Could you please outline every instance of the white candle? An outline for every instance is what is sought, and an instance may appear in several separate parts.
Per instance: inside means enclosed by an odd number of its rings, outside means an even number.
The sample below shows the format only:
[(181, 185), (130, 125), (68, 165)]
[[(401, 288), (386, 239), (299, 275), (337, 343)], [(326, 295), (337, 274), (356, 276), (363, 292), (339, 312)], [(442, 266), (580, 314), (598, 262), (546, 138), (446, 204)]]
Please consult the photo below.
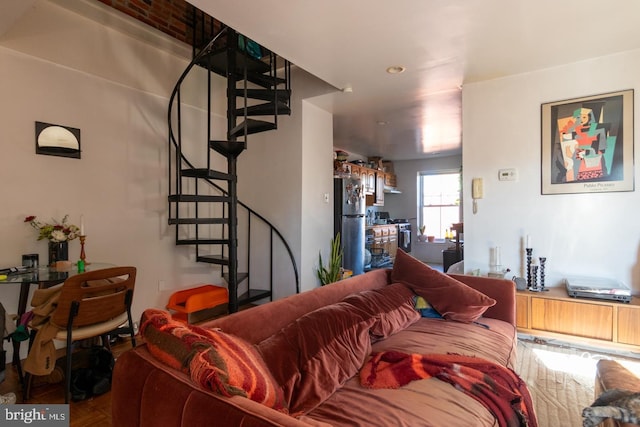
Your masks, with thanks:
[(526, 246), (524, 247), (529, 248), (533, 247), (531, 245), (531, 240), (530, 235), (527, 235), (526, 238)]
[(84, 220), (84, 216), (82, 215), (81, 214), (80, 221), (80, 234), (81, 236), (85, 236)]
[(494, 252), (495, 264), (496, 266), (500, 266), (501, 265), (500, 252), (500, 248), (498, 245), (496, 248), (495, 246)]

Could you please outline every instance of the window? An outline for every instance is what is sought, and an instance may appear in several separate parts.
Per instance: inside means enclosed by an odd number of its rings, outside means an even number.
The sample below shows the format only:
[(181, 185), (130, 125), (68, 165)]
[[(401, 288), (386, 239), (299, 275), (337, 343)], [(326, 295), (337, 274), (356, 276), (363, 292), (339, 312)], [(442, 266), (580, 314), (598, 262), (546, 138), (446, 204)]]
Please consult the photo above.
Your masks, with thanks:
[(421, 199), (419, 201), (419, 225), (425, 225), (425, 235), (432, 235), (438, 238), (444, 238), (446, 229), (451, 229), (451, 224), (460, 222), (460, 199), (461, 197), (460, 172), (445, 171), (437, 172), (421, 173), (419, 177), (419, 192)]

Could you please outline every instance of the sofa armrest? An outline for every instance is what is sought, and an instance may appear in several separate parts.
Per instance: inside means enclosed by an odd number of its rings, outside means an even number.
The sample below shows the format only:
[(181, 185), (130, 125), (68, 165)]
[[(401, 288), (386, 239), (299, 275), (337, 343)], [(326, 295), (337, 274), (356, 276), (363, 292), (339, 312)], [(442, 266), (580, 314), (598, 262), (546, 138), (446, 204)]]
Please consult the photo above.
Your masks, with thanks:
[(478, 276), (451, 274), (450, 276), (496, 300), (496, 304), (488, 309), (484, 314), (485, 317), (493, 318), (507, 322), (511, 324), (515, 327), (516, 323), (516, 288), (514, 282), (510, 280), (493, 278)]
[[(596, 398), (605, 391), (612, 389), (620, 389), (635, 392), (640, 392), (640, 382), (638, 376), (616, 361), (612, 360), (600, 359), (596, 366), (596, 376), (594, 389)], [(600, 425), (604, 427), (632, 427), (632, 424), (625, 423), (621, 423), (612, 419), (607, 419)]]
[(162, 427), (166, 426), (181, 427), (211, 425), (258, 427), (268, 426), (275, 427), (309, 427), (309, 424), (246, 398), (235, 396), (228, 398), (200, 388), (185, 374), (169, 367), (156, 360), (148, 351), (144, 344), (120, 355), (115, 364), (112, 382), (112, 421), (114, 426), (125, 427)]

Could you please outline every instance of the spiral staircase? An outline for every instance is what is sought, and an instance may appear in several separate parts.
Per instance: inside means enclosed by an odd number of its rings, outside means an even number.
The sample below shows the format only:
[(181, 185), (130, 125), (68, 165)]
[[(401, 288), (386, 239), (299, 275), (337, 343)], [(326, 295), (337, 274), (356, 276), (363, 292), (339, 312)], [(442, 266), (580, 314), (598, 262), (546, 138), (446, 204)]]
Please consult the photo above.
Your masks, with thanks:
[[(247, 147), (248, 135), (278, 129), (278, 115), (290, 115), (290, 80), (291, 68), (290, 63), (195, 8), (190, 22), (193, 35), (193, 59), (180, 77), (171, 95), (168, 114), (169, 140), (169, 225), (175, 225), (176, 244), (194, 246), (196, 262), (218, 265), (229, 290), (229, 313), (237, 312), (240, 306), (266, 298), (273, 299), (274, 269), (282, 267), (274, 260), (281, 257), (275, 251), (285, 251), (290, 259), (296, 294), (300, 291), (297, 267), (292, 251), (282, 235), (267, 219), (240, 201), (237, 195), (237, 158)], [(181, 97), (185, 80), (192, 73), (201, 73), (201, 69), (206, 70), (207, 120), (206, 140), (202, 142), (207, 158), (192, 154), (193, 141), (187, 141), (186, 122), (182, 109)], [(226, 78), (227, 121), (225, 140), (213, 139), (212, 107), (215, 99), (226, 95), (213, 93), (218, 75)], [(265, 264), (265, 256), (269, 265), (253, 276), (249, 272), (254, 264)]]

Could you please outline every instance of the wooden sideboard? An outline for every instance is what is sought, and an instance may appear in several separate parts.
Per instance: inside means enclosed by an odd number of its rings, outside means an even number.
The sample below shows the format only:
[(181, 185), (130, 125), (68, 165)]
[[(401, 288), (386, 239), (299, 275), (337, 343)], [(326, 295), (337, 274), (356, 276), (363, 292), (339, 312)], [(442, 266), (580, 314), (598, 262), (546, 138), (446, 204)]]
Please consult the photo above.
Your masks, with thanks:
[(516, 320), (518, 331), (529, 335), (542, 336), (568, 341), (576, 341), (591, 345), (622, 348), (633, 351), (640, 351), (640, 298), (633, 297), (631, 303), (625, 303), (602, 300), (569, 297), (564, 287), (560, 287), (541, 292), (518, 291), (516, 297)]

